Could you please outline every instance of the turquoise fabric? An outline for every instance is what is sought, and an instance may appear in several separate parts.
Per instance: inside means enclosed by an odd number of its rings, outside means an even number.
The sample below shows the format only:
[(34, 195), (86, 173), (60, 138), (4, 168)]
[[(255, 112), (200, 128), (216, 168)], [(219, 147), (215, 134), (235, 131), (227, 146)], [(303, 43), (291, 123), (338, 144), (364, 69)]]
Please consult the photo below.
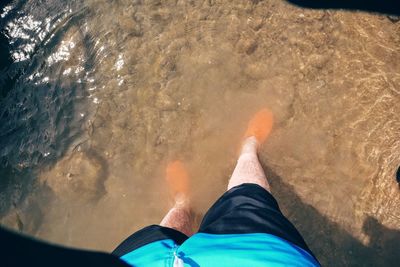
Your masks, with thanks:
[(224, 234), (219, 235), (213, 234), (197, 233), (185, 241), (182, 245), (178, 246), (174, 241), (169, 239), (153, 242), (137, 249), (121, 257), (122, 260), (133, 266), (142, 267), (140, 266), (172, 267), (176, 256), (183, 261), (185, 267), (197, 267), (220, 266), (218, 267), (247, 266), (255, 267), (262, 266), (269, 266), (273, 267), (284, 266), (320, 266), (316, 260), (308, 253), (304, 250), (280, 238), (270, 234), (259, 233), (243, 234)]
[(174, 253), (178, 248), (174, 241), (170, 239), (165, 239), (167, 240), (156, 241), (141, 247), (121, 257), (122, 260), (133, 266), (151, 266), (158, 267), (173, 266), (174, 258)]

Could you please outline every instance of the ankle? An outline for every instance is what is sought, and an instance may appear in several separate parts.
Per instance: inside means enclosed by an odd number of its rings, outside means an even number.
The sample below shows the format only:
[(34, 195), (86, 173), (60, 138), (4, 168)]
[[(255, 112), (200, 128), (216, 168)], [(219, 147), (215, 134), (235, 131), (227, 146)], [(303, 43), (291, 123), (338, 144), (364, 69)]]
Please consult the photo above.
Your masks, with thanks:
[(245, 154), (252, 154), (257, 155), (258, 149), (260, 145), (256, 137), (254, 136), (249, 136), (251, 137), (247, 137), (243, 142), (242, 147), (240, 154), (240, 156), (244, 155)]
[(181, 209), (190, 209), (190, 200), (188, 196), (185, 194), (180, 192), (176, 194), (174, 198), (175, 203), (174, 204), (174, 208)]

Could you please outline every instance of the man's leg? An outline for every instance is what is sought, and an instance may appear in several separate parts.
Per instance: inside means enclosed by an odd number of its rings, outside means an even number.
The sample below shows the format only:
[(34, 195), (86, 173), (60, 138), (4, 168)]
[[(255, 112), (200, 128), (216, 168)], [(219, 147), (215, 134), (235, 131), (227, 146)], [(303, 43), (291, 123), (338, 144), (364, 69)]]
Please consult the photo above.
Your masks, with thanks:
[[(267, 138), (271, 130), (273, 122), (273, 117), (271, 112), (265, 109), (258, 112), (250, 121), (244, 138), (240, 155), (236, 166), (228, 185), (228, 191), (221, 196), (206, 213), (200, 225), (199, 232), (203, 235), (194, 235), (191, 239), (192, 243), (204, 243), (204, 251), (198, 265), (209, 262), (217, 255), (221, 258), (220, 265), (227, 266), (276, 266), (280, 265), (295, 266), (319, 266), (300, 234), (280, 210), (277, 202), (269, 191), (269, 186), (266, 177), (257, 157), (257, 149)], [(195, 256), (191, 257), (190, 247), (186, 247), (185, 252), (188, 258), (196, 260)], [(213, 251), (209, 249), (210, 239), (214, 242)], [(232, 254), (232, 243), (236, 251)], [(197, 249), (192, 255), (199, 254)]]
[(189, 204), (188, 183), (188, 176), (186, 170), (181, 162), (178, 161), (168, 164), (166, 175), (166, 179), (174, 197), (174, 206), (167, 214), (159, 225), (150, 225), (134, 233), (124, 240), (112, 253), (114, 255), (120, 258), (131, 266), (164, 266), (166, 262), (170, 262), (171, 256), (179, 245), (186, 241), (189, 236), (193, 234), (192, 229), (192, 224), (191, 213)]
[(162, 220), (160, 224), (162, 226), (172, 228), (177, 230), (189, 236), (193, 235), (193, 220), (190, 205), (189, 191), (188, 180), (188, 174), (182, 162), (176, 161), (169, 164), (166, 171), (166, 179), (169, 185), (170, 189), (174, 196), (174, 206), (170, 209), (166, 215)]
[(258, 159), (257, 152), (258, 148), (267, 138), (271, 130), (273, 123), (273, 116), (271, 112), (266, 109), (263, 109), (254, 115), (254, 116), (249, 123), (242, 146), (239, 158), (236, 166), (228, 184), (228, 190), (244, 183), (252, 183), (257, 184), (269, 191), (271, 190), (264, 172)]
[(235, 168), (231, 177), (228, 184), (228, 190), (236, 186), (246, 183), (253, 183), (259, 185), (265, 189), (270, 192), (270, 186), (268, 182), (264, 172), (258, 159), (257, 153), (257, 149), (259, 145), (257, 139), (254, 137), (248, 137), (244, 142), (242, 149)]

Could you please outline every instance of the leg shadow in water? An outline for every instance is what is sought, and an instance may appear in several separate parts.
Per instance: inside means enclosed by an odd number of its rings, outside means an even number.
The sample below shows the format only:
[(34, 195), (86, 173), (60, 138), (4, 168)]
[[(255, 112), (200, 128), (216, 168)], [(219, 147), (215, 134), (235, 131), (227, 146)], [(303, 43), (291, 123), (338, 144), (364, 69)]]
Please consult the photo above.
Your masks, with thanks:
[(296, 5), (307, 8), (318, 9), (337, 9), (356, 10), (394, 15), (400, 15), (400, 6), (398, 0), (286, 0), (289, 2)]
[(338, 224), (331, 221), (310, 205), (303, 203), (299, 196), (295, 192), (292, 186), (284, 183), (281, 177), (277, 176), (268, 166), (262, 165), (271, 184), (273, 194), (277, 199), (281, 208), (303, 236), (310, 248), (319, 260), (322, 266), (397, 266), (400, 261), (400, 255), (398, 252), (400, 245), (400, 231), (392, 230), (387, 228), (379, 223), (376, 219), (369, 217), (364, 221), (363, 230), (371, 239), (368, 245), (363, 244)]

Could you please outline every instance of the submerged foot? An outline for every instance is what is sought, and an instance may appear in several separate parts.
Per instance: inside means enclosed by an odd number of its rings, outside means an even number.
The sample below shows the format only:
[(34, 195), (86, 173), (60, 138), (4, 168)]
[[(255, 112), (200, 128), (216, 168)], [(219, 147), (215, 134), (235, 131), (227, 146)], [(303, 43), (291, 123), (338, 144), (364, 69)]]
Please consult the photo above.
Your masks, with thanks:
[(190, 205), (189, 198), (189, 176), (184, 164), (180, 161), (175, 161), (169, 163), (166, 169), (166, 180), (168, 184), (170, 191), (174, 198), (174, 205), (165, 216), (159, 225), (166, 227), (172, 228), (177, 230), (189, 236), (194, 235), (193, 220), (193, 216)]
[(252, 151), (256, 150), (258, 146), (265, 142), (270, 133), (272, 129), (273, 123), (273, 113), (266, 108), (259, 110), (256, 114), (255, 113), (249, 122), (248, 126), (243, 139), (242, 152), (246, 152), (247, 149)]
[(185, 166), (181, 161), (177, 160), (169, 163), (166, 169), (166, 180), (169, 186), (171, 192), (174, 198), (175, 205), (182, 206), (189, 206), (189, 176)]

